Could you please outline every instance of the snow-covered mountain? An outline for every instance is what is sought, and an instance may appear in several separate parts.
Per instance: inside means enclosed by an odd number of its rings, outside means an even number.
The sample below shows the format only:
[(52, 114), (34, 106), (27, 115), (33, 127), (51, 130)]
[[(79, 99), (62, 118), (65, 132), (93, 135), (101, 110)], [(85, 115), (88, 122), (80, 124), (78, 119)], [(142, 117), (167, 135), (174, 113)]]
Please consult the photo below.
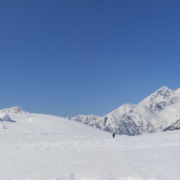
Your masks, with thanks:
[(180, 88), (174, 91), (165, 86), (156, 91), (136, 105), (126, 104), (121, 106), (115, 110), (101, 118), (96, 121), (93, 125), (94, 126), (101, 129), (112, 132), (116, 132), (118, 134), (133, 135), (137, 135), (146, 133), (150, 133), (169, 130), (180, 129)]

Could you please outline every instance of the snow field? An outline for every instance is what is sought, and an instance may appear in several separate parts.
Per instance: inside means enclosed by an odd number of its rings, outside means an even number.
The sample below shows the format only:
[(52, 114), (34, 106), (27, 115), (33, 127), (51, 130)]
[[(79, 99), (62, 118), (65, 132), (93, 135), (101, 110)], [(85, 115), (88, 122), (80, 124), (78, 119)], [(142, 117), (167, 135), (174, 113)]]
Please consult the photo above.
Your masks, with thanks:
[(180, 165), (180, 131), (167, 132), (151, 134), (139, 136), (117, 136), (113, 139), (111, 134), (79, 123), (70, 121), (66, 119), (46, 115), (26, 114), (9, 114), (12, 119), (17, 121), (16, 123), (4, 122), (8, 129), (0, 129), (0, 179), (5, 180), (180, 180), (180, 173), (179, 169)]

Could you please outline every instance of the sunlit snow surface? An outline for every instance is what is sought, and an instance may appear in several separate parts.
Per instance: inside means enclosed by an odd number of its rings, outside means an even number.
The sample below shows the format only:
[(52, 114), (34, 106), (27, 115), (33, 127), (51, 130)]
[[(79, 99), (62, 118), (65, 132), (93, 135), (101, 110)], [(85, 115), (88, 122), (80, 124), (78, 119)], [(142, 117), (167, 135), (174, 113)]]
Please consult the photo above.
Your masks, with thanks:
[[(9, 116), (17, 122), (0, 122), (2, 126), (0, 128), (0, 179), (3, 180), (180, 180), (180, 131), (167, 132), (136, 136), (117, 136), (113, 139), (111, 134), (82, 124), (58, 117), (25, 113), (19, 114), (10, 113)], [(2, 123), (7, 127), (4, 129)]]

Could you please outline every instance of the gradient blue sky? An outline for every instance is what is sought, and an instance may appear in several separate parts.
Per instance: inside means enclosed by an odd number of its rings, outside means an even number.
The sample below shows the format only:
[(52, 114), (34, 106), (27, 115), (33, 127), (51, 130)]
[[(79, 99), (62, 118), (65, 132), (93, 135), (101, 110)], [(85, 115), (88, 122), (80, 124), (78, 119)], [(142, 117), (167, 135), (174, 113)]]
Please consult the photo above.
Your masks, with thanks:
[(136, 103), (152, 93), (159, 88), (165, 85), (173, 89), (180, 88), (180, 66), (180, 0), (25, 0), (0, 0), (0, 75), (1, 79), (0, 98), (0, 108), (10, 107), (18, 104), (28, 112), (51, 114), (62, 116), (71, 116), (79, 114), (91, 114), (104, 115), (125, 103)]

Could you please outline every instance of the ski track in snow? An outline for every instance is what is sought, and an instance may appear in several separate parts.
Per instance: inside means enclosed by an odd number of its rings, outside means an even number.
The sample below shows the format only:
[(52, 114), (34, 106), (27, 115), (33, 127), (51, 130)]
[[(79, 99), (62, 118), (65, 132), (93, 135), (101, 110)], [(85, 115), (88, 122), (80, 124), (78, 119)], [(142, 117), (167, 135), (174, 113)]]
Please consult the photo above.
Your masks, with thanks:
[(180, 131), (169, 132), (150, 134), (138, 136), (120, 136), (118, 135), (113, 139), (111, 134), (82, 124), (55, 117), (42, 115), (13, 115), (13, 119), (17, 120), (17, 123), (6, 123), (7, 129), (0, 129), (0, 180), (85, 180), (180, 180), (180, 174), (179, 167), (180, 165)]

